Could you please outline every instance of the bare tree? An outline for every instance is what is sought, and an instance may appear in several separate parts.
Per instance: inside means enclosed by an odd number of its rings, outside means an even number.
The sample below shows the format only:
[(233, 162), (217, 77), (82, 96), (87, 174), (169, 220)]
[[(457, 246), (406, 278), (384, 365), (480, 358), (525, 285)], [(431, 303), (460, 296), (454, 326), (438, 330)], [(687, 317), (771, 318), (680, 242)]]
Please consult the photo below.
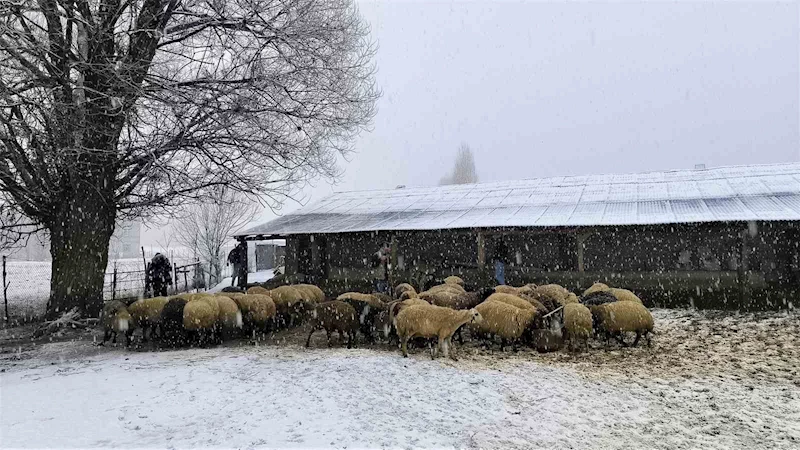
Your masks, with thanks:
[(466, 184), (479, 182), (473, 156), (471, 150), (467, 144), (462, 143), (459, 148), (454, 167), (452, 173), (444, 177), (440, 181), (439, 185), (460, 184)]
[(253, 219), (260, 210), (259, 205), (244, 195), (224, 186), (220, 186), (213, 189), (212, 193), (207, 201), (190, 206), (180, 218), (176, 220), (173, 227), (175, 238), (183, 245), (194, 250), (201, 260), (209, 266), (211, 275), (217, 283), (221, 278), (225, 243), (229, 241), (232, 234), (238, 231)]
[(75, 306), (91, 316), (99, 312), (110, 237), (117, 219), (171, 213), (176, 206), (201, 199), (209, 188), (220, 186), (262, 197), (271, 206), (276, 206), (310, 178), (339, 176), (335, 155), (350, 152), (354, 137), (370, 125), (379, 93), (374, 84), (373, 46), (368, 30), (352, 0), (0, 0), (0, 185), (4, 207), (50, 231), (52, 261), (51, 294), (47, 315), (52, 317)]

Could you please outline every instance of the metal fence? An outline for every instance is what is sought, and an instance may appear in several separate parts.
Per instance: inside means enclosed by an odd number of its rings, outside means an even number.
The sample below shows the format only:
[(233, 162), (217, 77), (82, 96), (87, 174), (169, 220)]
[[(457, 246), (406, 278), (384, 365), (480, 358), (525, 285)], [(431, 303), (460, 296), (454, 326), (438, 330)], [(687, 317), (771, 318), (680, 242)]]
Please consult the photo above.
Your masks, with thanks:
[[(52, 265), (50, 261), (24, 261), (10, 260), (3, 256), (2, 281), (3, 309), (4, 317), (15, 317), (27, 320), (40, 317), (44, 315), (49, 297)], [(110, 260), (104, 278), (103, 294), (105, 300), (120, 299), (127, 299), (145, 294), (145, 271), (143, 258)], [(197, 288), (204, 289), (211, 287), (218, 281), (209, 277), (208, 267), (195, 259), (181, 258), (173, 262), (172, 272), (173, 282), (170, 293), (186, 292)], [(223, 266), (223, 277), (229, 275), (230, 269)]]

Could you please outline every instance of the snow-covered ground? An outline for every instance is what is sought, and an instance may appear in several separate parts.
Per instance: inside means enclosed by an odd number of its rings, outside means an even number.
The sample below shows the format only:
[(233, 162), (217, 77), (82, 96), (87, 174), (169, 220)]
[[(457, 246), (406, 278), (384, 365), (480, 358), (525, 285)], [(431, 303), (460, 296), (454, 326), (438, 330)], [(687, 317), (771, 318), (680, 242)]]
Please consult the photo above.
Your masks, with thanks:
[(351, 350), (323, 348), (324, 334), (319, 332), (310, 351), (301, 347), (306, 330), (290, 330), (256, 346), (238, 340), (219, 348), (140, 352), (94, 347), (89, 339), (41, 345), (18, 353), (6, 345), (0, 359), (0, 442), (6, 447), (330, 448), (480, 447), (485, 448), (765, 448), (800, 449), (800, 378), (798, 374), (800, 325), (796, 314), (741, 315), (711, 312), (655, 310), (657, 337), (652, 348), (603, 350), (596, 342), (589, 354), (486, 352), (471, 344), (462, 349), (461, 361), (432, 360), (419, 349), (408, 360), (386, 345)]

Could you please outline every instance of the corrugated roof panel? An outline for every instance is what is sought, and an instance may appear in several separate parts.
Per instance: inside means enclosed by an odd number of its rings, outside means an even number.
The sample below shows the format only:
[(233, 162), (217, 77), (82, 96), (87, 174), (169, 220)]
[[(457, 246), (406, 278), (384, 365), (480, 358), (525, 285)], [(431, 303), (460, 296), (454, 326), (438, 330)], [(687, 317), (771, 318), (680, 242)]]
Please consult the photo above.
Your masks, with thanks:
[(660, 223), (762, 220), (800, 220), (800, 163), (765, 166), (746, 166), (727, 168), (657, 172), (640, 174), (558, 177), (493, 183), (337, 193), (285, 216), (246, 231), (241, 235), (264, 234), (285, 234), (404, 229), (433, 229), (498, 226), (546, 226), (613, 225)]
[(669, 201), (677, 222), (687, 222), (700, 221), (705, 217), (709, 217), (708, 210), (705, 206), (703, 200), (698, 199), (696, 200), (675, 200)]

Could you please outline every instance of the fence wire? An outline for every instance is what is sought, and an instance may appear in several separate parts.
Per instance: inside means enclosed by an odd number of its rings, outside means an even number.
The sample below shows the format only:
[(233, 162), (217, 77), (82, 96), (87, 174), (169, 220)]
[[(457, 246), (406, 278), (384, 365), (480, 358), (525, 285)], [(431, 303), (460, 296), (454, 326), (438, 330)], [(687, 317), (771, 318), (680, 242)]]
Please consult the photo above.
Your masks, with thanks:
[[(8, 306), (8, 316), (28, 320), (40, 317), (44, 315), (49, 297), (52, 265), (50, 261), (29, 261), (5, 260), (5, 296)], [(105, 300), (119, 299), (127, 300), (145, 295), (145, 276), (144, 261), (140, 258), (110, 260), (104, 276), (103, 296)], [(169, 289), (170, 294), (190, 291), (194, 289), (204, 290), (214, 286), (224, 278), (230, 275), (230, 267), (222, 266), (220, 276), (211, 276), (208, 265), (198, 262), (191, 258), (181, 258), (173, 261), (173, 284)]]

